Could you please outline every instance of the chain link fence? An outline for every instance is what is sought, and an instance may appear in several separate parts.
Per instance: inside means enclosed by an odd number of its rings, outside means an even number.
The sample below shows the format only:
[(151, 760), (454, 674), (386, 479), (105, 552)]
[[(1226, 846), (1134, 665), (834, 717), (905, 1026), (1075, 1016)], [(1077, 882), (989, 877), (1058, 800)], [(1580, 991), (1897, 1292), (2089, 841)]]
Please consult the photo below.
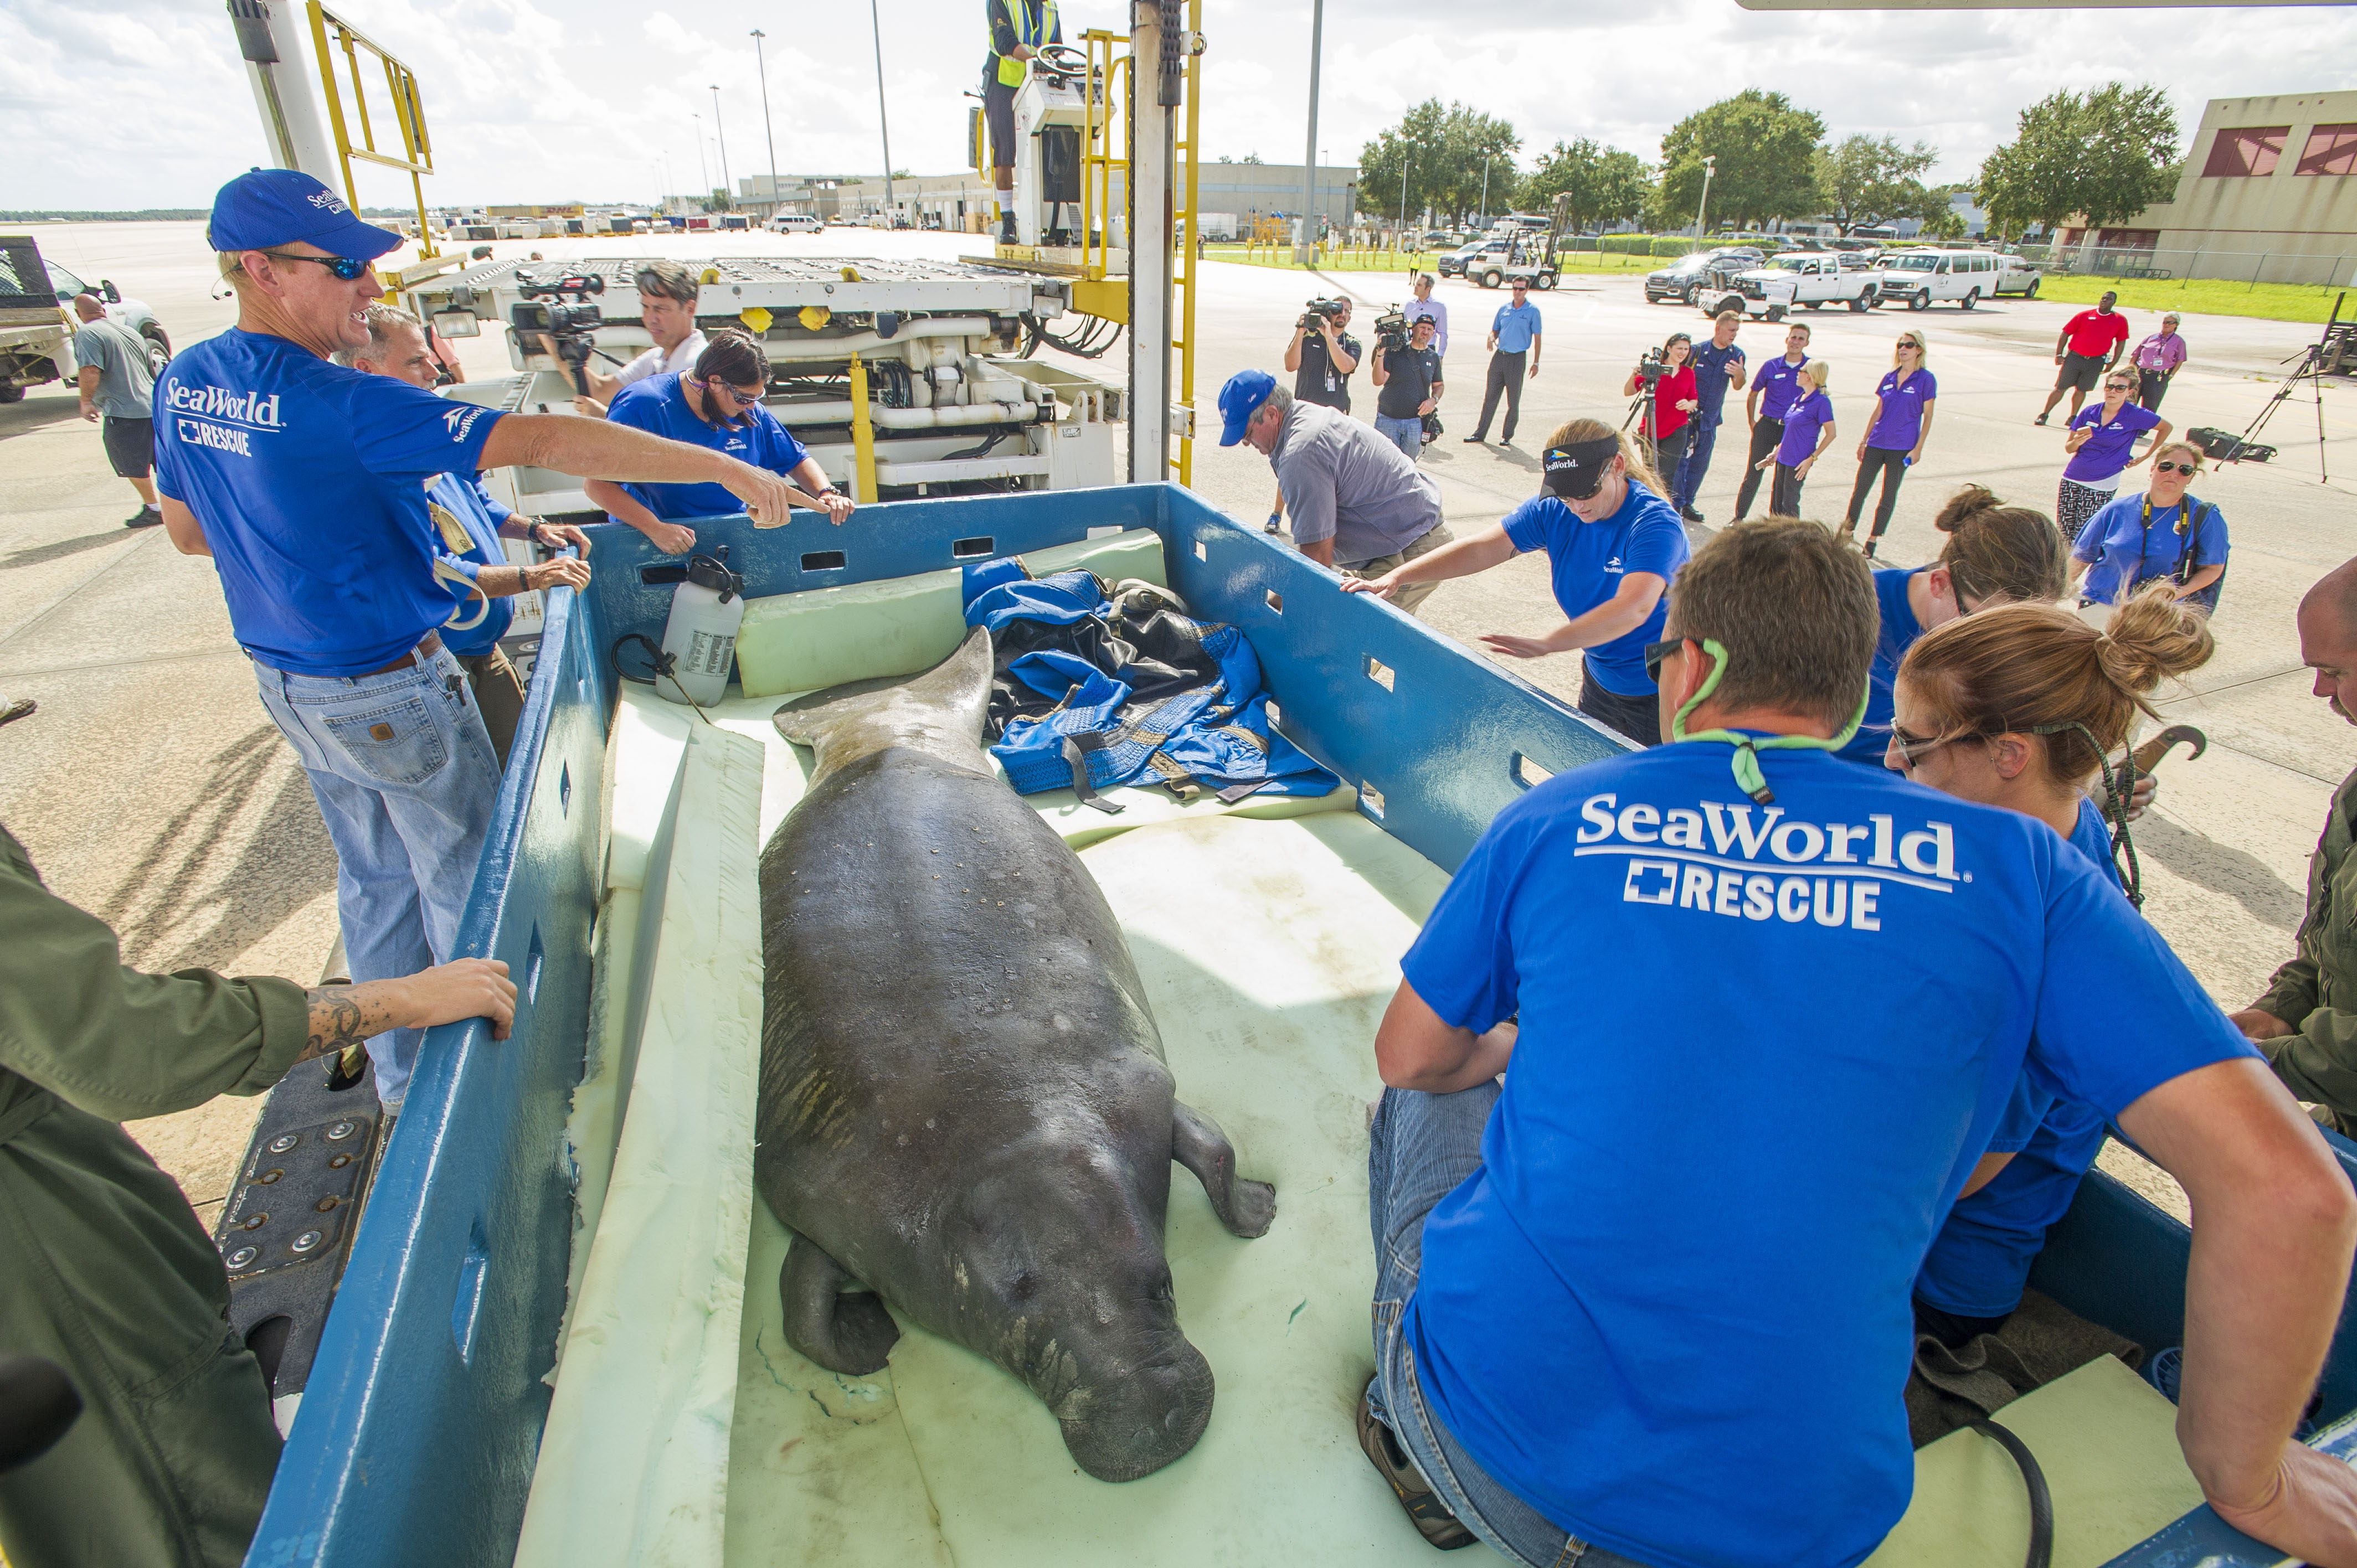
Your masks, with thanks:
[(2260, 252), (2200, 247), (2125, 247), (2085, 243), (2070, 245), (2022, 244), (2018, 250), (2050, 274), (2163, 280), (2208, 280), (2256, 285), (2262, 283), (2325, 285), (2350, 285), (2357, 262), (2357, 246), (2343, 252)]

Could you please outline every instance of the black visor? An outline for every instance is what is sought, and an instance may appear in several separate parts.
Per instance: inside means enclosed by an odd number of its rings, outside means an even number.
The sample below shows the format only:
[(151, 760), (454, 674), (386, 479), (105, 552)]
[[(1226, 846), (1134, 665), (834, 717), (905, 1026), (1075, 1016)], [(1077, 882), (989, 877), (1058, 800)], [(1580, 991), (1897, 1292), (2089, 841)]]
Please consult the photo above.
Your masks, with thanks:
[(1549, 492), (1566, 499), (1585, 499), (1597, 494), (1609, 463), (1620, 452), (1617, 437), (1608, 436), (1595, 441), (1547, 447), (1543, 454), (1544, 486)]

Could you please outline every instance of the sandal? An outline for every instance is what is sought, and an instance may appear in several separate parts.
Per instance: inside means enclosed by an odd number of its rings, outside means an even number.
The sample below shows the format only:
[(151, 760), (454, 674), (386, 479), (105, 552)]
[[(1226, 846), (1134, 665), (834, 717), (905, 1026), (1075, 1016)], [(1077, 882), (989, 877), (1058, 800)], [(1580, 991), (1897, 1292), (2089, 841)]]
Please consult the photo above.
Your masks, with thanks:
[(1356, 1422), (1361, 1445), (1425, 1541), (1437, 1550), (1453, 1551), (1475, 1544), (1479, 1538), (1453, 1515), (1434, 1493), (1420, 1470), (1400, 1446), (1393, 1432), (1373, 1416), (1370, 1397), (1372, 1380), (1357, 1408)]

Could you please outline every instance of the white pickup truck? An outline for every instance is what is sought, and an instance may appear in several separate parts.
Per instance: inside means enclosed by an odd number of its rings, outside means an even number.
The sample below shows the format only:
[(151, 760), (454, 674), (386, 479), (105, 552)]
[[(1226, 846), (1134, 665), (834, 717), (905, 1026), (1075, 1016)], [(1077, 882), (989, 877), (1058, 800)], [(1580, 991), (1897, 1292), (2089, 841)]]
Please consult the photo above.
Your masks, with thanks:
[(1854, 313), (1872, 309), (1879, 297), (1881, 273), (1849, 252), (1795, 252), (1777, 255), (1766, 265), (1738, 274), (1730, 290), (1702, 301), (1706, 314), (1714, 316), (1727, 307), (1764, 316), (1769, 321), (1780, 321), (1796, 306), (1813, 310), (1831, 303), (1846, 304)]

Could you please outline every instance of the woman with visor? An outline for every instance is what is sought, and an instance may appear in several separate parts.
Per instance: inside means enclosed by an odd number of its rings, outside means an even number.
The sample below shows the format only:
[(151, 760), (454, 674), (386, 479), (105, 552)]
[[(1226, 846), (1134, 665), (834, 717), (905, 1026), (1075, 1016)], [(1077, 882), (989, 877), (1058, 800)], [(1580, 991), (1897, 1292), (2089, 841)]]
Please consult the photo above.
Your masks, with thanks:
[[(758, 341), (739, 328), (716, 332), (689, 371), (651, 375), (624, 388), (609, 406), (608, 420), (676, 441), (708, 447), (792, 479), (802, 488), (788, 493), (792, 503), (824, 511), (838, 526), (850, 515), (855, 504), (830, 483), (817, 463), (760, 402), (769, 380), (769, 363)], [(694, 519), (741, 514), (743, 505), (721, 485), (630, 484), (591, 478), (583, 487), (589, 499), (616, 521), (637, 528), (665, 553), (683, 554), (695, 544)]]
[[(2090, 519), (2113, 499), (2126, 471), (2150, 457), (2169, 437), (2172, 427), (2167, 420), (2132, 402), (2139, 381), (2132, 368), (2115, 367), (2104, 375), (2102, 403), (2088, 405), (2072, 418), (2064, 449), (2070, 457), (2058, 488), (2057, 521), (2066, 543), (2075, 542)], [(2147, 431), (2154, 434), (2155, 446), (2143, 460), (2134, 456), (2135, 445)]]
[(1496, 525), (1408, 562), (1375, 579), (1343, 579), (1343, 590), (1389, 596), (1406, 585), (1472, 575), (1536, 549), (1547, 552), (1555, 596), (1567, 620), (1539, 638), (1490, 632), (1480, 639), (1494, 653), (1524, 660), (1578, 650), (1583, 654), (1583, 682), (1577, 705), (1581, 712), (1644, 746), (1662, 744), (1655, 681), (1645, 666), (1644, 649), (1662, 634), (1669, 585), (1692, 553), (1684, 525), (1667, 499), (1668, 489), (1626, 435), (1598, 420), (1578, 418), (1555, 431), (1543, 454), (1544, 489)]
[[(2207, 661), (2213, 647), (2206, 618), (2177, 602), (2166, 586), (2143, 591), (2115, 610), (2102, 633), (2052, 604), (2002, 606), (1937, 628), (1917, 641), (1899, 667), (1887, 764), (1920, 783), (1966, 800), (2011, 810), (2043, 822), (2076, 853), (2113, 871), (2129, 901), (2141, 904), (2135, 856), (2125, 821), (2107, 822), (2087, 793), (2100, 773), (2106, 799), (2120, 797), (2105, 757), (2125, 744), (2136, 713), (2153, 714), (2147, 696), (2164, 677), (2180, 676)], [(2018, 1087), (1988, 1149), (1929, 1250), (1914, 1288), (1918, 1327), (1953, 1348), (2001, 1327), (2017, 1307), (2049, 1226), (2061, 1218), (2103, 1143), (2106, 1126), (2100, 1112), (2026, 1079)], [(2115, 838), (2126, 856), (2124, 875), (2115, 857)]]

